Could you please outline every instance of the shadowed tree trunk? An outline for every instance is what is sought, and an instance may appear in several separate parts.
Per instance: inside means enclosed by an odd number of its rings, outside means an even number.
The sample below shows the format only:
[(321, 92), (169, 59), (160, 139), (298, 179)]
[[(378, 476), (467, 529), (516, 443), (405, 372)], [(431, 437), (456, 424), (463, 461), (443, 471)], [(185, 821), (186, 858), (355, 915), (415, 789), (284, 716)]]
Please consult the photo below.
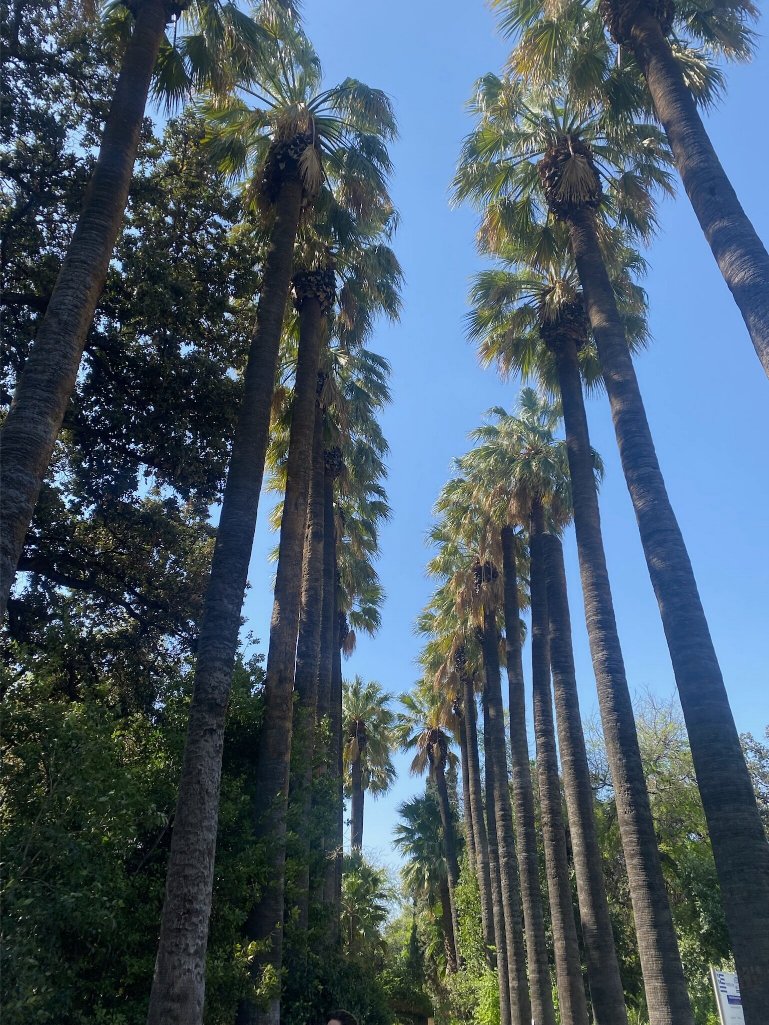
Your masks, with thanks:
[(464, 833), (470, 871), (477, 876), (477, 858), (476, 847), (477, 843), (471, 809), (470, 787), (466, 730), (464, 722), (464, 714), (457, 700), (454, 707), (455, 716), (459, 722), (456, 735), (460, 750), (460, 767), (462, 782), (463, 820)]
[(114, 245), (123, 220), (153, 70), (170, 12), (165, 0), (142, 0), (133, 6), (137, 17), (122, 60), (111, 106), (104, 127), (98, 158), (85, 198), (85, 202), (41, 324), (20, 377), (8, 416), (0, 432), (0, 606), (0, 622), (4, 620), (7, 603), (26, 535), (69, 401), (73, 393), (86, 339), (103, 288)]
[[(297, 883), (298, 926), (305, 932), (309, 923), (310, 864), (312, 825), (312, 778), (315, 759), (315, 718), (317, 713), (323, 591), (324, 525), (323, 409), (316, 399), (311, 478), (308, 506), (308, 519), (304, 550), (300, 621), (295, 678), (297, 701), (294, 712), (294, 760), (290, 782), (290, 799), (297, 807), (300, 825), (298, 830), (302, 851), (302, 862)], [(322, 374), (318, 385), (322, 387)]]
[(158, 952), (147, 1025), (199, 1025), (202, 1019), (206, 944), (211, 903), (224, 726), (265, 461), (280, 337), (291, 277), (294, 244), (302, 206), (303, 188), (295, 173), (284, 178), (276, 203), (270, 245), (263, 270), (263, 284), (245, 377), (243, 397), (233, 445), (199, 634), (195, 677), (177, 806), (173, 829)]
[(457, 956), (455, 930), (455, 920), (448, 882), (448, 878), (441, 878), (439, 886), (439, 890), (441, 906), (441, 925), (444, 936), (444, 940), (448, 972), (455, 973), (457, 969)]
[(332, 872), (329, 876), (328, 885), (328, 897), (333, 910), (334, 920), (338, 921), (341, 907), (344, 831), (342, 714), (343, 685), (342, 668), (342, 647), (349, 629), (345, 615), (339, 608), (339, 577), (335, 549), (335, 569), (336, 623), (334, 644), (332, 652), (332, 679), (330, 721), (331, 729), (331, 770), (333, 778), (334, 822)]
[(553, 717), (550, 678), (550, 655), (547, 586), (542, 535), (544, 523), (542, 505), (537, 501), (532, 505), (530, 540), (530, 582), (532, 637), (532, 673), (534, 726), (542, 828), (560, 1011), (562, 1018), (571, 1025), (588, 1025), (587, 1005), (582, 976), (580, 954), (571, 890)]
[(485, 675), (484, 700), (484, 744), (487, 777), (491, 776), (492, 793), (489, 795), (487, 782), (487, 805), (489, 796), (493, 798), (500, 880), (509, 973), (511, 1022), (515, 1025), (529, 1025), (531, 1020), (521, 906), (508, 779), (503, 705), (502, 701), (498, 645), (499, 637), (495, 610), (484, 603), (482, 641)]
[(363, 785), (363, 776), (361, 758), (361, 751), (350, 765), (351, 783), (351, 850), (360, 852), (362, 848), (365, 792)]
[(490, 867), (489, 844), (483, 805), (477, 729), (477, 714), (474, 685), (472, 677), (462, 672), (461, 676), (463, 699), (463, 717), (467, 740), (468, 778), (470, 797), (470, 812), (476, 844), (477, 874), (481, 907), (482, 929), (489, 963), (493, 968), (494, 958), (491, 952), (497, 946), (493, 913), (493, 894)]
[(739, 977), (747, 1025), (763, 1025), (769, 1016), (769, 849), (689, 557), (664, 484), (619, 313), (599, 245), (594, 212), (581, 208), (569, 220), (571, 244), (600, 358), (625, 477), (635, 511), (649, 572), (658, 602), (689, 737), (696, 774), (711, 837), (729, 935)]
[[(255, 773), (254, 835), (267, 854), (269, 871), (259, 895), (259, 901), (251, 910), (246, 927), (246, 941), (259, 944), (259, 952), (250, 962), (249, 973), (257, 985), (268, 967), (278, 980), (282, 971), (285, 863), (288, 792), (290, 770), (296, 652), (298, 636), (302, 578), (302, 556), (306, 532), (318, 371), (324, 320), (334, 302), (333, 271), (302, 271), (293, 278), (300, 325), (298, 354), (292, 410), (275, 590), (263, 695), (264, 708)], [(237, 1014), (238, 1025), (280, 1025), (280, 992), (276, 993), (262, 1008), (249, 999), (242, 999)]]
[(509, 525), (500, 532), (503, 560), (504, 612), (506, 643), (506, 663), (509, 691), (509, 726), (512, 767), (512, 793), (525, 932), (533, 1020), (539, 1025), (554, 1025), (555, 1021), (541, 894), (534, 798), (526, 728), (525, 695), (514, 531)]
[[(604, 5), (612, 34), (632, 49), (647, 83), (657, 115), (664, 128), (687, 195), (722, 275), (742, 315), (765, 373), (769, 376), (769, 255), (743, 208), (710, 140), (690, 91), (685, 84), (680, 66), (658, 20), (645, 4), (628, 4), (626, 0), (611, 0)], [(767, 1020), (768, 1006), (764, 1004), (763, 1020)]]
[(458, 916), (456, 906), (456, 890), (459, 880), (459, 868), (456, 850), (456, 842), (453, 820), (445, 775), (445, 757), (430, 754), (430, 764), (442, 826), (444, 855), (446, 864), (453, 930), (453, 944), (454, 958), (452, 971), (456, 970), (460, 958)]
[(577, 886), (581, 925), (586, 957), (595, 1025), (625, 1025), (627, 1015), (603, 876), (601, 852), (597, 836), (594, 813), (594, 798), (581, 720), (574, 665), (569, 607), (561, 541), (552, 535), (542, 534), (547, 577), (547, 592), (550, 627), (550, 652), (556, 712), (558, 740)]
[(495, 811), (495, 793), (493, 760), (489, 756), (485, 735), (489, 720), (485, 687), (481, 699), (483, 712), (484, 732), (484, 774), (486, 821), (489, 857), (489, 870), (491, 890), (491, 908), (495, 943), (497, 975), (499, 988), (500, 1014), (500, 1025), (511, 1025), (510, 982), (510, 966), (508, 962), (508, 947), (503, 906), (503, 891), (501, 879), (500, 862)]

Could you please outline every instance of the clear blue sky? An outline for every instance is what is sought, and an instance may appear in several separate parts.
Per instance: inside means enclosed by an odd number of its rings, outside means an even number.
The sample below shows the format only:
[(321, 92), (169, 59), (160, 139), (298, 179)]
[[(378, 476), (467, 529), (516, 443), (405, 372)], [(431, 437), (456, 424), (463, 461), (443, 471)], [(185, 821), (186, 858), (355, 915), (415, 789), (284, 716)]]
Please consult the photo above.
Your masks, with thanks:
[[(323, 62), (328, 85), (351, 75), (388, 92), (396, 105), (402, 138), (391, 150), (396, 167), (393, 194), (403, 220), (395, 245), (405, 271), (404, 313), (399, 326), (379, 329), (372, 344), (392, 361), (394, 402), (382, 420), (391, 447), (388, 488), (394, 516), (382, 531), (379, 570), (387, 594), (382, 629), (374, 640), (361, 639), (344, 672), (377, 679), (392, 693), (408, 690), (418, 675), (413, 624), (431, 589), (423, 570), (429, 554), (424, 542), (433, 502), (448, 475), (451, 459), (468, 448), (467, 436), (491, 405), (514, 406), (519, 383), (502, 384), (492, 370), (481, 371), (463, 330), (469, 277), (482, 265), (473, 248), (475, 216), (470, 209), (450, 210), (447, 193), (461, 141), (471, 126), (463, 107), (476, 77), (500, 69), (508, 49), (482, 0), (392, 0), (385, 5), (357, 0), (304, 0), (304, 24)], [(640, 382), (670, 496), (687, 542), (739, 729), (761, 734), (769, 718), (769, 386), (733, 302), (719, 274), (684, 195), (661, 208), (661, 235), (647, 255), (652, 267), (647, 282), (654, 344), (636, 361)], [(669, 695), (675, 690), (669, 658), (618, 457), (605, 395), (588, 404), (592, 441), (607, 463), (601, 500), (604, 534), (619, 626), (631, 689)], [(769, 240), (765, 179), (769, 150), (765, 105), (769, 89), (769, 40), (764, 40), (752, 65), (730, 68), (728, 96), (707, 120), (712, 139), (746, 209), (764, 240)], [(390, 838), (397, 804), (423, 784), (408, 777), (406, 761), (398, 757), (399, 780), (388, 798), (366, 803), (365, 848), (374, 859), (397, 865)], [(267, 495), (260, 514), (245, 613), (266, 649), (273, 570), (266, 557), (276, 538), (266, 530)], [(565, 539), (582, 715), (592, 717), (597, 705), (581, 602), (574, 539), (571, 530)]]

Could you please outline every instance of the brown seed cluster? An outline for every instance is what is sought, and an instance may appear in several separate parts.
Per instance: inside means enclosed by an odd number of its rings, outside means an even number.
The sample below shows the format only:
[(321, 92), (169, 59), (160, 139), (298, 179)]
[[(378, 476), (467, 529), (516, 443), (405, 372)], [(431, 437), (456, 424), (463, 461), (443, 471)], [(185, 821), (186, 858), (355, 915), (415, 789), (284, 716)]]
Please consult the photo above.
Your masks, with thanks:
[(283, 181), (287, 175), (299, 175), (299, 164), (303, 154), (307, 148), (313, 144), (313, 138), (312, 134), (304, 132), (295, 135), (290, 139), (273, 143), (269, 150), (263, 171), (260, 186), (260, 192), (265, 201), (271, 204), (276, 201)]
[(315, 298), (319, 302), (322, 315), (326, 316), (332, 311), (336, 298), (336, 276), (332, 267), (306, 271), (300, 271), (293, 276), (294, 304), (298, 311), (308, 298)]
[(640, 15), (649, 14), (659, 22), (663, 34), (667, 35), (671, 31), (675, 14), (674, 0), (600, 0), (599, 7), (612, 39), (619, 44), (631, 43), (633, 27)]

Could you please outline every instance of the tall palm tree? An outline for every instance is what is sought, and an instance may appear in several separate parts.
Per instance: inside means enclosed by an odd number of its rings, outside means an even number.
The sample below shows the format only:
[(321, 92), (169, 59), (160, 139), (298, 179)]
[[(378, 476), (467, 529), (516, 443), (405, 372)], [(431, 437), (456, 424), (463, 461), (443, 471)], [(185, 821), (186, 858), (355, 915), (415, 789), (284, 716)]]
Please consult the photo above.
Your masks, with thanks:
[(454, 594), (448, 580), (436, 590), (417, 621), (418, 632), (429, 639), (420, 657), (423, 667), (434, 680), (434, 686), (444, 690), (450, 695), (454, 704), (463, 759), (462, 770), (466, 796), (464, 810), (468, 848), (477, 878), (481, 908), (481, 923), (487, 961), (490, 967), (495, 967), (494, 948), (499, 944), (495, 937), (489, 846), (483, 803), (477, 720), (476, 692), (482, 675), (480, 653), (474, 628), (458, 616)]
[[(654, 126), (641, 120), (630, 124), (613, 109), (599, 108), (592, 116), (576, 113), (558, 99), (526, 96), (519, 85), (488, 78), (481, 88), (482, 130), (468, 141), (464, 158), (469, 171), (461, 189), (476, 196), (505, 193), (506, 203), (518, 211), (523, 230), (543, 209), (566, 226), (610, 402), (623, 469), (636, 514), (644, 552), (660, 610), (688, 730), (711, 837), (735, 959), (750, 995), (746, 1006), (769, 1007), (769, 977), (762, 967), (769, 961), (769, 851), (688, 554), (667, 495), (600, 240), (602, 225), (599, 212), (648, 233), (653, 228), (653, 205), (644, 183), (666, 185), (665, 148)], [(624, 815), (629, 846), (627, 865), (651, 858), (637, 878), (649, 895), (648, 882), (654, 880), (654, 899), (646, 904), (639, 886), (630, 889), (644, 904), (645, 923), (638, 923), (639, 943), (649, 942), (646, 972), (667, 977), (661, 986), (647, 984), (651, 1020), (692, 1019), (659, 863), (651, 839), (654, 831), (650, 813)], [(644, 783), (637, 748), (629, 731), (625, 743), (640, 800)], [(626, 698), (608, 733), (618, 737), (620, 722), (629, 727), (632, 709)], [(654, 940), (665, 942), (666, 956), (653, 953)], [(595, 502), (592, 537), (597, 544), (597, 506)], [(625, 758), (621, 744), (612, 756), (620, 762)]]
[[(484, 730), (486, 808), (492, 889), (499, 895), (493, 906), (502, 1016), (515, 1023), (530, 1021), (530, 1000), (526, 976), (520, 892), (509, 788), (499, 661), (498, 609), (501, 603), (498, 566), (501, 562), (496, 543), (497, 536), (487, 516), (475, 504), (472, 488), (464, 478), (458, 476), (444, 485), (435, 507), (442, 518), (430, 533), (431, 541), (441, 547), (427, 568), (432, 574), (451, 578), (456, 601), (477, 632), (484, 672), (482, 699)], [(507, 995), (503, 984), (506, 977), (508, 985)]]
[(343, 705), (342, 716), (345, 741), (343, 753), (346, 788), (351, 799), (351, 849), (361, 851), (363, 840), (364, 805), (366, 791), (375, 798), (387, 792), (393, 784), (396, 774), (390, 754), (397, 740), (396, 715), (388, 706), (393, 696), (385, 693), (375, 681), (364, 682), (357, 674), (352, 681), (343, 684)]
[(171, 48), (165, 37), (166, 24), (176, 24), (182, 15), (192, 38), (182, 37), (175, 52), (175, 83), (161, 73), (157, 86), (170, 102), (196, 88), (209, 87), (221, 91), (240, 81), (253, 80), (263, 35), (258, 25), (239, 10), (236, 4), (209, 0), (175, 3), (164, 0), (140, 0), (127, 6), (133, 14), (133, 26), (124, 51), (110, 109), (103, 130), (98, 157), (78, 222), (25, 366), (17, 384), (12, 406), (0, 433), (0, 523), (0, 622), (3, 618), (29, 524), (75, 384), (87, 336), (103, 287), (115, 242), (122, 223), (149, 92), (161, 47), (166, 55)]
[[(769, 255), (742, 206), (712, 144), (698, 109), (703, 71), (719, 87), (723, 76), (715, 69), (701, 66), (707, 61), (727, 59), (749, 60), (755, 47), (751, 23), (758, 17), (758, 7), (749, 0), (739, 0), (706, 6), (687, 0), (676, 3), (635, 3), (628, 0), (598, 0), (589, 4), (567, 3), (554, 10), (551, 5), (522, 3), (518, 0), (500, 0), (508, 30), (522, 33), (519, 47), (529, 51), (529, 59), (517, 65), (525, 71), (538, 64), (537, 74), (568, 74), (573, 60), (566, 54), (574, 45), (564, 41), (579, 39), (580, 92), (599, 92), (616, 67), (619, 51), (630, 52), (647, 85), (656, 115), (664, 128), (687, 195), (720, 270), (743, 317), (764, 370), (769, 374)], [(555, 62), (546, 42), (557, 37), (563, 40)], [(615, 47), (603, 35), (604, 22)], [(692, 75), (693, 58), (698, 61), (697, 76)], [(705, 97), (709, 102), (716, 97), (711, 88)], [(577, 86), (576, 76), (569, 76), (570, 86)]]
[(447, 964), (451, 964), (456, 955), (452, 942), (452, 922), (446, 862), (441, 841), (441, 824), (438, 804), (430, 790), (429, 780), (424, 794), (402, 803), (398, 808), (399, 821), (393, 829), (393, 842), (405, 857), (405, 864), (400, 873), (406, 890), (417, 902), (426, 904), (430, 909), (437, 904), (440, 908), (440, 923), (444, 938)]
[(509, 416), (502, 410), (495, 410), (493, 419), (473, 434), (483, 442), (473, 454), (479, 466), (485, 468), (487, 478), (492, 482), (502, 471), (489, 469), (500, 463), (509, 474), (515, 505), (529, 519), (533, 703), (537, 766), (545, 857), (560, 1008), (569, 1022), (587, 1024), (587, 1006), (581, 975), (579, 947), (572, 903), (552, 709), (546, 582), (541, 539), (546, 519), (558, 529), (568, 519), (569, 487), (565, 444), (555, 439), (554, 431), (560, 419), (559, 408), (541, 399), (530, 389), (524, 389), (519, 396), (517, 416)]
[(459, 879), (459, 868), (454, 821), (446, 778), (446, 769), (456, 767), (456, 755), (450, 749), (450, 736), (446, 729), (453, 726), (453, 713), (446, 703), (439, 701), (435, 693), (427, 691), (423, 680), (412, 692), (401, 696), (401, 704), (405, 711), (400, 713), (396, 728), (396, 735), (402, 750), (415, 753), (409, 769), (413, 775), (422, 775), (428, 768), (430, 778), (435, 788), (441, 821), (444, 855), (446, 861), (451, 909), (453, 959), (449, 969), (456, 970), (460, 954), (458, 940), (459, 933), (455, 894)]
[[(589, 444), (580, 375), (592, 386), (601, 373), (581, 303), (575, 271), (567, 258), (557, 262), (559, 240), (542, 224), (542, 236), (532, 248), (549, 254), (547, 268), (515, 270), (515, 247), (502, 249), (505, 257), (499, 268), (477, 275), (472, 292), (471, 335), (478, 340), (482, 361), (495, 361), (505, 378), (514, 369), (526, 377), (533, 376), (548, 390), (561, 393), (572, 491), (575, 508), (586, 495), (595, 494), (597, 457)], [(559, 593), (547, 599), (551, 622), (551, 655), (561, 757), (593, 1011), (597, 1025), (626, 1022), (624, 994), (613, 937), (594, 819), (594, 803), (574, 681), (568, 674), (568, 659), (571, 649), (568, 616)], [(638, 313), (639, 295), (625, 282), (625, 319), (640, 343), (644, 336), (645, 321)]]
[[(223, 165), (235, 169), (250, 167), (259, 185), (259, 197), (271, 216), (271, 245), (265, 263), (256, 324), (245, 375), (244, 393), (232, 451), (200, 631), (194, 689), (169, 864), (157, 963), (150, 1004), (149, 1025), (172, 1022), (197, 1023), (202, 1015), (206, 937), (210, 905), (224, 724), (265, 460), (279, 344), (292, 271), (294, 244), (302, 212), (317, 194), (323, 170), (351, 183), (365, 175), (374, 192), (382, 189), (389, 163), (383, 142), (396, 131), (386, 96), (350, 80), (333, 90), (319, 92), (319, 67), (307, 40), (294, 28), (288, 42), (276, 38), (261, 82), (270, 99), (263, 110), (251, 110), (243, 101), (232, 101), (217, 112), (217, 136), (212, 148)], [(278, 1001), (270, 1002), (269, 1021), (277, 1015)], [(349, 166), (352, 149), (357, 154), (354, 171)], [(194, 913), (190, 912), (190, 893), (195, 893)], [(265, 800), (275, 799), (268, 789)]]

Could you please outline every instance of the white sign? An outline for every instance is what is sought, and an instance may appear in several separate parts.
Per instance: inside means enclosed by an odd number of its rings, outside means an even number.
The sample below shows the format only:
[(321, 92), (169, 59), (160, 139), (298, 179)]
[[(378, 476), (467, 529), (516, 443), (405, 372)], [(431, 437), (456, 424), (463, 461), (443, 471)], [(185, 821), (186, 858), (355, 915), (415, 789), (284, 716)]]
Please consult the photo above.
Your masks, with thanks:
[(722, 1025), (745, 1025), (745, 1021), (741, 1001), (738, 977), (735, 973), (721, 971), (711, 967), (711, 978), (715, 992), (716, 1000)]

